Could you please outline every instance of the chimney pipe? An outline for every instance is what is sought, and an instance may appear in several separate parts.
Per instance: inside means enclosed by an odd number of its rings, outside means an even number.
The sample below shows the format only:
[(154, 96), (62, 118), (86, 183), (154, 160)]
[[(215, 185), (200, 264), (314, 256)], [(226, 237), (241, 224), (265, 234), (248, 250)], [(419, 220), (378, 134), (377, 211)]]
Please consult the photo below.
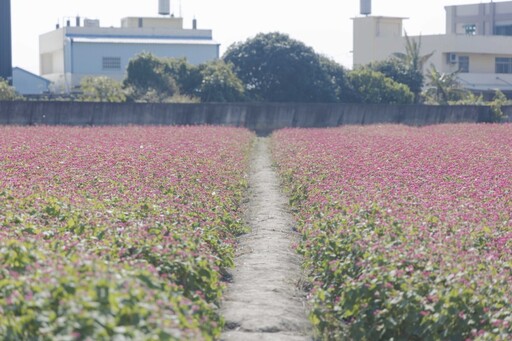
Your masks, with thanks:
[(77, 16), (76, 19), (76, 26), (79, 27), (80, 27), (81, 23), (81, 19), (80, 16)]
[(69, 27), (71, 26), (71, 23), (69, 19), (66, 21), (66, 26)]
[(12, 85), (12, 47), (11, 24), (11, 4), (10, 0), (0, 0), (0, 77), (6, 80)]
[(197, 28), (197, 21), (194, 17), (192, 24), (194, 30), (198, 29)]

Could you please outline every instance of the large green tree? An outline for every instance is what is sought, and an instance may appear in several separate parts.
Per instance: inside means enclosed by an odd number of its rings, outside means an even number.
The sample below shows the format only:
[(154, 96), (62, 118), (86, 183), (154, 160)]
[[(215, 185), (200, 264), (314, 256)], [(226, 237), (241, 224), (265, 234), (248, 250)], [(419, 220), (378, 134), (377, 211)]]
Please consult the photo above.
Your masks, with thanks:
[(127, 91), (128, 96), (130, 100), (142, 102), (164, 102), (180, 92), (175, 80), (169, 72), (165, 61), (147, 53), (143, 53), (130, 60), (127, 69), (127, 76), (124, 81), (123, 84)]
[(274, 102), (330, 102), (337, 101), (336, 90), (323, 69), (319, 57), (313, 49), (285, 34), (274, 32), (275, 33), (260, 34), (241, 43), (237, 43), (229, 47), (223, 58), (227, 62), (233, 64), (235, 72), (245, 85), (247, 94), (250, 100)]
[(357, 96), (357, 102), (363, 103), (384, 104), (410, 104), (414, 102), (414, 95), (406, 85), (398, 83), (379, 72), (364, 68), (360, 68), (349, 73), (349, 80)]

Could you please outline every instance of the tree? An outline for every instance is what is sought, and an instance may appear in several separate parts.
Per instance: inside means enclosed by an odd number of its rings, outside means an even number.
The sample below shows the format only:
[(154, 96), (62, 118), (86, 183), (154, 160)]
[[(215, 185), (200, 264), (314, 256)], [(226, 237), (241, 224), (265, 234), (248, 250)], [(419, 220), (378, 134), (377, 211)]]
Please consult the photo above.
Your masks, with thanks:
[(415, 102), (419, 102), (424, 82), (424, 78), (423, 73), (419, 70), (411, 68), (396, 58), (392, 58), (383, 61), (371, 63), (367, 67), (375, 71), (381, 72), (381, 73), (399, 83), (407, 85), (411, 91), (415, 96)]
[(85, 77), (81, 80), (80, 85), (82, 93), (78, 98), (83, 101), (106, 102), (126, 102), (126, 97), (120, 83), (114, 80), (104, 76), (97, 77)]
[[(347, 73), (344, 67), (339, 64), (333, 60), (321, 55), (320, 54), (319, 59), (321, 68), (327, 77), (328, 82), (330, 82), (330, 86), (334, 92), (335, 102), (353, 102), (357, 101), (355, 93), (348, 80)], [(331, 91), (330, 89), (326, 89), (327, 91)]]
[(322, 69), (318, 55), (311, 48), (300, 42), (291, 38), (287, 35), (275, 32), (276, 33), (260, 34), (244, 42), (231, 45), (223, 57), (224, 61), (233, 64), (235, 72), (245, 85), (246, 93), (251, 100), (274, 102), (331, 102), (336, 100), (335, 90)]
[(123, 83), (129, 98), (134, 101), (145, 102), (162, 102), (166, 101), (174, 95), (179, 93), (179, 89), (174, 79), (168, 71), (166, 62), (147, 53), (143, 53), (129, 61), (127, 69), (127, 76)]
[(414, 100), (414, 95), (406, 85), (398, 83), (387, 77), (383, 74), (366, 68), (362, 68), (350, 72), (349, 77), (351, 84), (356, 93), (357, 101), (361, 103), (369, 103), (378, 104), (382, 103), (391, 104), (411, 104)]
[(14, 87), (10, 86), (8, 82), (0, 78), (0, 101), (10, 101), (22, 99), (22, 97), (18, 95)]
[(200, 73), (202, 78), (202, 82), (197, 90), (198, 95), (201, 99), (202, 102), (230, 102), (243, 101), (245, 97), (244, 92), (244, 85), (234, 72), (231, 65), (221, 61), (216, 61), (200, 65)]
[(425, 55), (421, 55), (421, 35), (418, 40), (411, 39), (405, 31), (405, 35), (406, 41), (405, 47), (406, 53), (397, 52), (392, 55), (405, 64), (409, 68), (423, 73), (425, 65), (435, 52), (435, 50)]
[(469, 93), (467, 90), (463, 89), (458, 80), (457, 76), (458, 72), (448, 73), (440, 73), (433, 64), (431, 66), (430, 70), (427, 76), (428, 80), (427, 89), (425, 93), (426, 102), (432, 104), (438, 104), (447, 105), (451, 102), (459, 101), (467, 97)]
[(509, 118), (503, 113), (502, 108), (505, 105), (510, 105), (511, 103), (503, 92), (499, 90), (495, 90), (495, 95), (493, 99), (489, 104), (493, 115), (493, 121), (498, 122), (504, 121), (505, 120)]
[[(404, 65), (411, 80), (404, 83), (408, 85), (415, 96), (415, 102), (419, 102), (422, 96), (420, 96), (424, 82), (423, 73), (427, 62), (433, 55), (436, 51), (433, 51), (425, 55), (421, 55), (421, 35), (418, 40), (410, 38), (406, 32), (405, 34), (405, 53), (397, 52), (392, 55), (395, 58)], [(418, 78), (420, 74), (422, 78)]]
[(184, 58), (164, 58), (166, 59), (161, 59), (165, 65), (163, 71), (164, 73), (169, 75), (175, 80), (181, 94), (189, 96), (196, 96), (196, 92), (200, 85), (201, 85), (202, 79), (200, 68), (196, 66), (191, 64)]

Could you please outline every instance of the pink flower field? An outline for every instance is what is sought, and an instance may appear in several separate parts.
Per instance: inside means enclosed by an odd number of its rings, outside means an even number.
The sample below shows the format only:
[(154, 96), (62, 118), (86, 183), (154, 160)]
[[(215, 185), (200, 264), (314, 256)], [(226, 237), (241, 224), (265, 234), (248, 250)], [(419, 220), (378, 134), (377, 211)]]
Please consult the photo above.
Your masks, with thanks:
[(246, 229), (242, 221), (240, 204), (247, 185), (248, 156), (253, 134), (244, 129), (213, 127), (118, 127), (96, 128), (44, 127), (0, 127), (0, 339), (13, 340), (29, 339), (46, 340), (152, 339), (157, 340), (186, 339), (213, 339), (221, 333), (223, 321), (216, 312), (223, 286), (222, 279), (226, 268), (232, 266), (234, 253), (234, 237)]
[(482, 125), (461, 124), (417, 128), (393, 125), (316, 130), (284, 129), (272, 136), (273, 154), (289, 196), (303, 238), (297, 249), (304, 255), (312, 286), (310, 295), (311, 318), (321, 337), (328, 339), (387, 340), (510, 340), (512, 336), (512, 125)]

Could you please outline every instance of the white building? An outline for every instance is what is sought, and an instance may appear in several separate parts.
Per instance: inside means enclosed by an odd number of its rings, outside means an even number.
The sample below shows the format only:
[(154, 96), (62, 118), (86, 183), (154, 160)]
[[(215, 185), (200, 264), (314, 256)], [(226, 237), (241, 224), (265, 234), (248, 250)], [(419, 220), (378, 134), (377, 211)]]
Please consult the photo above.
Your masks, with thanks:
[(219, 44), (212, 39), (212, 30), (197, 29), (195, 19), (192, 29), (183, 29), (183, 18), (168, 17), (130, 17), (122, 19), (121, 27), (100, 27), (99, 21), (86, 19), (82, 26), (79, 18), (76, 18), (76, 26), (71, 26), (70, 20), (65, 27), (58, 28), (39, 37), (40, 62), (40, 75), (53, 82), (54, 92), (69, 92), (79, 85), (82, 78), (86, 76), (107, 76), (119, 81), (125, 78), (127, 65), (132, 58), (143, 52), (147, 52), (159, 57), (186, 58), (191, 64), (198, 64), (219, 58)]
[[(461, 83), (465, 88), (478, 92), (493, 91), (497, 89), (504, 91), (512, 91), (512, 1), (505, 1), (465, 5), (451, 6), (445, 7), (446, 13), (446, 35), (427, 35), (421, 36), (421, 50), (422, 55), (434, 52), (427, 64), (432, 63), (439, 72), (446, 73), (459, 71), (458, 77)], [(394, 52), (405, 52), (405, 39), (403, 31), (403, 20), (407, 18), (391, 17), (368, 16), (353, 18), (354, 28), (354, 38), (353, 57), (354, 67), (364, 65), (371, 62), (384, 60), (390, 57)], [(418, 41), (420, 37), (409, 37)]]

